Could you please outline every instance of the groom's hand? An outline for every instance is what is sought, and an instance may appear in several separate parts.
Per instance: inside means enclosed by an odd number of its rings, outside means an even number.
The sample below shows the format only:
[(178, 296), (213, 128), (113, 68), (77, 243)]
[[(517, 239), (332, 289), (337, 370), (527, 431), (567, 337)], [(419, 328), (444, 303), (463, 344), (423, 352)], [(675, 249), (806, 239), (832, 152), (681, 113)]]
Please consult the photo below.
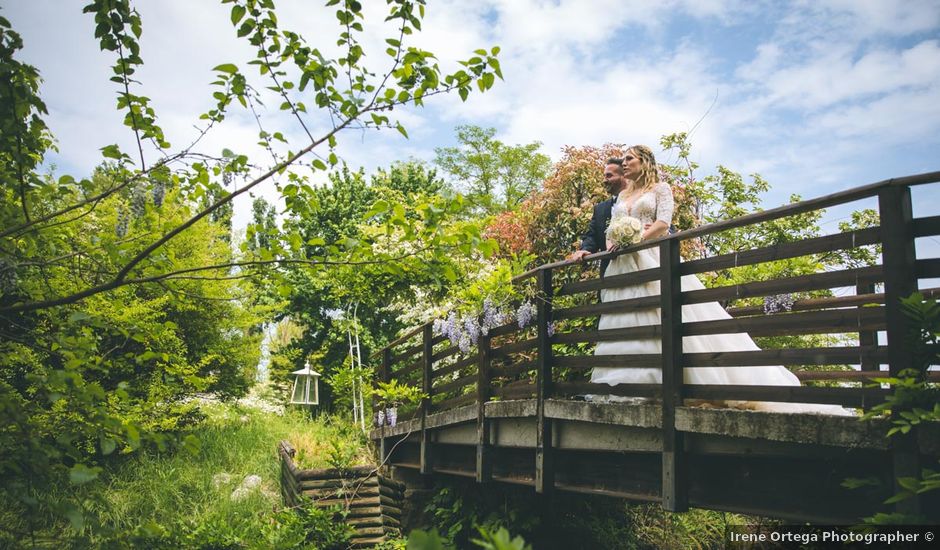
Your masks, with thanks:
[(566, 260), (571, 261), (583, 261), (585, 256), (586, 256), (592, 253), (586, 250), (580, 250), (573, 252), (566, 257)]

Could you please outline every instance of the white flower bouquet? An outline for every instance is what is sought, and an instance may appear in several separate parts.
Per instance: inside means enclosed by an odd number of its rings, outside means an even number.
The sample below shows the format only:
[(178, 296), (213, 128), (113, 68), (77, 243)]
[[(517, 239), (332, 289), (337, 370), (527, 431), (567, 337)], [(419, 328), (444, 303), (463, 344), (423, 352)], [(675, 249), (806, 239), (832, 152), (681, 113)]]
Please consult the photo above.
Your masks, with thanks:
[(611, 243), (623, 247), (638, 243), (642, 240), (643, 224), (636, 218), (629, 216), (615, 216), (611, 221), (606, 232), (607, 240)]

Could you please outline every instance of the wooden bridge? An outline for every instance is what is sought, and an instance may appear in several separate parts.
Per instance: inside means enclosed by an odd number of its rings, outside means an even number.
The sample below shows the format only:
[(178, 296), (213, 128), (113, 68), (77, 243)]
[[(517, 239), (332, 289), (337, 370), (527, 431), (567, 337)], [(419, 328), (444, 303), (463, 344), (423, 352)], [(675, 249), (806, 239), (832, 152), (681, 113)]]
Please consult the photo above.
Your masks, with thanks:
[[(940, 425), (922, 425), (905, 436), (885, 437), (891, 419), (862, 421), (855, 417), (777, 413), (695, 406), (688, 400), (732, 400), (835, 404), (864, 410), (884, 401), (892, 390), (869, 380), (894, 375), (915, 363), (911, 348), (903, 343), (910, 328), (899, 301), (917, 290), (936, 296), (928, 281), (940, 277), (940, 258), (917, 258), (915, 240), (940, 234), (940, 215), (915, 218), (911, 193), (936, 193), (940, 171), (884, 181), (648, 241), (613, 254), (594, 254), (591, 260), (658, 246), (661, 267), (585, 281), (583, 265), (561, 262), (542, 266), (515, 278), (515, 285), (535, 285), (538, 306), (534, 325), (523, 329), (514, 322), (490, 330), (466, 353), (424, 324), (375, 354), (381, 356), (380, 379), (420, 387), (428, 396), (419, 406), (399, 412), (397, 425), (376, 427), (371, 433), (392, 471), (470, 477), (481, 483), (499, 482), (532, 486), (536, 492), (575, 491), (659, 503), (668, 510), (683, 511), (690, 506), (820, 523), (851, 523), (875, 512), (893, 510), (882, 502), (898, 491), (897, 477), (918, 477), (921, 467), (936, 468), (940, 450)], [(735, 228), (754, 227), (773, 220), (842, 205), (877, 208), (881, 225), (702, 259), (680, 261), (680, 244)], [(679, 277), (799, 258), (811, 258), (860, 248), (881, 249), (878, 265), (845, 266), (836, 271), (683, 292)], [(684, 367), (728, 367), (765, 365), (798, 366), (797, 377), (812, 384), (799, 387), (684, 384)], [(741, 333), (753, 336), (821, 335), (826, 347), (716, 353), (682, 353), (683, 336)], [(590, 369), (600, 366), (662, 368), (663, 384), (590, 384)], [(662, 325), (596, 330), (594, 320), (599, 314), (660, 307)], [(661, 338), (661, 355), (593, 356), (593, 342)], [(597, 291), (659, 280), (661, 295), (598, 304)], [(683, 323), (681, 305), (716, 301), (728, 304), (732, 319)], [(936, 492), (894, 504), (894, 509), (940, 523), (940, 499)], [(796, 293), (819, 296), (795, 301), (789, 311), (765, 312), (761, 298)], [(626, 403), (585, 402), (585, 393), (638, 398)], [(848, 478), (874, 478), (878, 484), (848, 490), (842, 484)]]

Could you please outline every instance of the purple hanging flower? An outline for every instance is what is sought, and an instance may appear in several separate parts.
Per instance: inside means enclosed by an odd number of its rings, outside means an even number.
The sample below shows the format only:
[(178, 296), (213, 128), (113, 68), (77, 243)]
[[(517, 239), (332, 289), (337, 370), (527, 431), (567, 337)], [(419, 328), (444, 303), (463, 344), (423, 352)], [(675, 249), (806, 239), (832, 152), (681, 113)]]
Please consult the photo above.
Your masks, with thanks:
[(387, 426), (394, 427), (397, 423), (397, 407), (391, 407), (386, 409), (385, 414), (387, 421)]
[(481, 333), (481, 328), (477, 322), (476, 318), (472, 316), (467, 316), (463, 318), (463, 326), (464, 332), (470, 340), (471, 344), (476, 345)]
[(769, 315), (783, 311), (791, 311), (794, 303), (794, 298), (792, 294), (786, 293), (787, 294), (765, 296), (764, 301), (764, 312)]
[(536, 314), (536, 306), (530, 302), (525, 302), (520, 305), (516, 312), (516, 317), (519, 328), (524, 328), (529, 325)]

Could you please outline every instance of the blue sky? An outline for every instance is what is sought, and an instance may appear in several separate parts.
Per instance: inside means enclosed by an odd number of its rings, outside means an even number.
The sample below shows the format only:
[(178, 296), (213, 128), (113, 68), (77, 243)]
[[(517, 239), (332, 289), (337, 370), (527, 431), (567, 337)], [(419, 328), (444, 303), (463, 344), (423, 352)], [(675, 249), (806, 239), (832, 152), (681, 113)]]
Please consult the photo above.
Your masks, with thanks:
[[(780, 205), (793, 192), (808, 198), (883, 179), (940, 169), (940, 1), (840, 0), (773, 2), (727, 0), (574, 0), (570, 1), (496, 0), (465, 2), (430, 0), (424, 32), (416, 38), (417, 44), (437, 53), (445, 70), (477, 48), (499, 45), (505, 79), (491, 92), (462, 103), (455, 96), (428, 102), (428, 107), (399, 113), (412, 139), (391, 133), (345, 133), (338, 151), (349, 165), (370, 170), (404, 158), (433, 159), (435, 147), (453, 145), (454, 126), (467, 123), (496, 127), (498, 139), (511, 143), (543, 142), (543, 152), (557, 160), (564, 145), (600, 145), (607, 142), (657, 144), (661, 135), (693, 129), (693, 155), (704, 177), (719, 163), (746, 174), (759, 171), (774, 187), (765, 198), (765, 207)], [(116, 89), (108, 80), (111, 57), (97, 50), (91, 17), (81, 14), (82, 2), (6, 0), (1, 11), (27, 43), (22, 58), (38, 66), (45, 80), (43, 91), (50, 113), (48, 120), (59, 141), (60, 152), (50, 158), (58, 172), (84, 176), (99, 161), (98, 148), (116, 142), (131, 151), (131, 139), (114, 108)], [(228, 19), (228, 7), (210, 1), (142, 0), (135, 3), (143, 18), (141, 92), (151, 98), (170, 140), (178, 148), (193, 138), (198, 114), (211, 107), (211, 67), (228, 61), (244, 65), (252, 52), (236, 41)], [(327, 50), (335, 40), (334, 16), (318, 3), (279, 0), (281, 25), (304, 33), (310, 42)], [(257, 129), (252, 117), (239, 113), (202, 143), (205, 153), (218, 154), (224, 146), (265, 160), (254, 145)], [(297, 124), (269, 112), (265, 122), (301, 144), (302, 134)], [(940, 192), (918, 189), (917, 214), (937, 214)], [(380, 61), (382, 33), (374, 33), (363, 40)], [(368, 14), (382, 17), (385, 2), (366, 2)], [(247, 219), (248, 201), (237, 204), (237, 220)], [(831, 223), (848, 213), (832, 212)], [(273, 197), (273, 188), (259, 192)]]

